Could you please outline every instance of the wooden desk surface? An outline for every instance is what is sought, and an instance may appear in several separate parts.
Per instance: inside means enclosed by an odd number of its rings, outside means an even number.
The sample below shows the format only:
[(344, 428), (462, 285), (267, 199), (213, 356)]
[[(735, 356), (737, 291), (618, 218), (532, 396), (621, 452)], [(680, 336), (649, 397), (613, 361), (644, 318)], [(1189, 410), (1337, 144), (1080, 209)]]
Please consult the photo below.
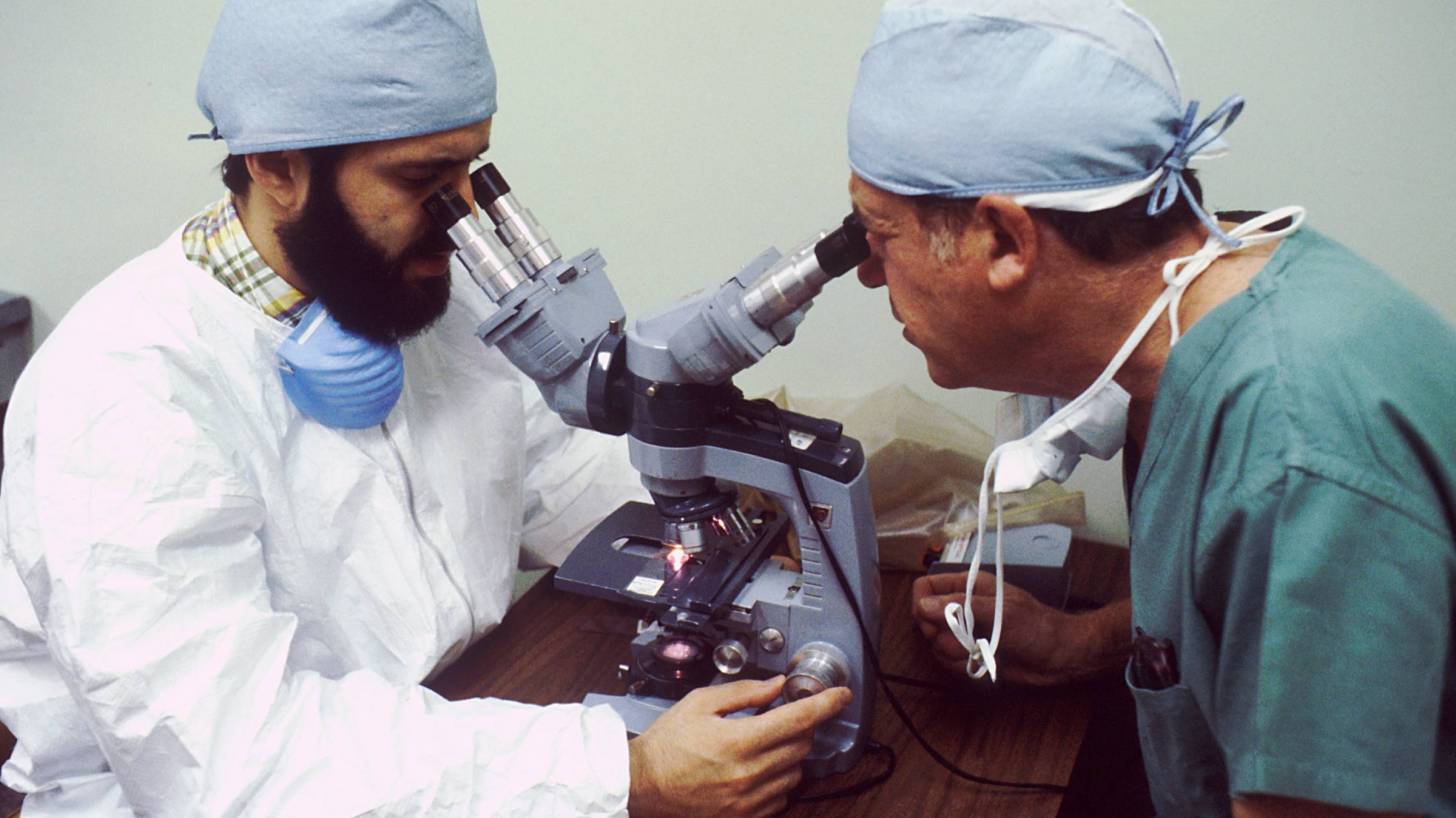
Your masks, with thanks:
[[(448, 698), (496, 697), (538, 704), (579, 701), (587, 692), (622, 693), (625, 686), (616, 676), (617, 666), (627, 662), (637, 614), (632, 608), (555, 591), (548, 576), (518, 600), (502, 624), (429, 685)], [(997, 779), (1065, 784), (1069, 778), (1088, 723), (1094, 692), (1081, 686), (1052, 689), (929, 689), (892, 685), (926, 740), (968, 772)], [(857, 797), (792, 806), (786, 816), (982, 815), (1055, 817), (1062, 799), (1058, 794), (1006, 790), (959, 780), (937, 765), (915, 742), (880, 692), (871, 737), (893, 748), (899, 760), (895, 774), (881, 786)], [(909, 608), (912, 573), (885, 573), (883, 577), (882, 667), (889, 673), (956, 683), (935, 665), (920, 635), (912, 630)], [(833, 790), (878, 772), (880, 761), (867, 756), (852, 772), (813, 783), (810, 792)], [(1073, 552), (1073, 593), (1092, 575), (1078, 566), (1092, 564), (1102, 552), (1083, 548)]]

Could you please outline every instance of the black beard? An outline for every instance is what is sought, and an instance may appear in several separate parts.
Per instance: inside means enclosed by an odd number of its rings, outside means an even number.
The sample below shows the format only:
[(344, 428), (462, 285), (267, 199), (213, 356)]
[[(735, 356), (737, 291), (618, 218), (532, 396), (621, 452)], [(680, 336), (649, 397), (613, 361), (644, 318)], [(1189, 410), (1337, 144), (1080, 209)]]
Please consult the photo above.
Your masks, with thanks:
[(291, 265), (335, 319), (345, 330), (379, 343), (394, 343), (416, 335), (431, 327), (447, 310), (450, 292), (450, 272), (414, 282), (405, 280), (403, 264), (413, 258), (455, 249), (444, 231), (433, 231), (392, 257), (368, 238), (339, 198), (333, 162), (314, 162), (309, 196), (297, 220), (277, 226), (275, 233)]

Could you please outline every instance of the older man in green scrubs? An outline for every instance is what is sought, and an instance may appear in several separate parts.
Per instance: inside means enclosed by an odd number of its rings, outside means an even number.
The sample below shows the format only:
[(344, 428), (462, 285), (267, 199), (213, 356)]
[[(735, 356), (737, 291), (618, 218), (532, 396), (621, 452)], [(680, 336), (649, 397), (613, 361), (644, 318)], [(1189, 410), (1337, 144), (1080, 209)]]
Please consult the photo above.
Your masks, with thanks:
[(1456, 534), (1456, 331), (1381, 271), (1307, 226), (1298, 206), (1263, 214), (1208, 214), (1187, 162), (1224, 148), (1221, 136), (1244, 109), (1237, 96), (1210, 111), (1183, 101), (1169, 59), (1153, 26), (1115, 0), (1031, 4), (1002, 0), (888, 3), (860, 70), (849, 122), (852, 198), (869, 231), (873, 255), (859, 273), (867, 287), (887, 286), (893, 310), (938, 384), (1058, 396), (1069, 402), (1034, 431), (995, 450), (987, 469), (975, 566), (995, 552), (994, 500), (1047, 479), (1064, 479), (1081, 456), (1125, 452), (1131, 513), (1133, 599), (1081, 616), (1052, 611), (985, 572), (927, 578), (917, 585), (916, 616), (949, 666), (1002, 681), (1051, 684), (1127, 666), (1154, 803), (1163, 815), (1456, 814)]

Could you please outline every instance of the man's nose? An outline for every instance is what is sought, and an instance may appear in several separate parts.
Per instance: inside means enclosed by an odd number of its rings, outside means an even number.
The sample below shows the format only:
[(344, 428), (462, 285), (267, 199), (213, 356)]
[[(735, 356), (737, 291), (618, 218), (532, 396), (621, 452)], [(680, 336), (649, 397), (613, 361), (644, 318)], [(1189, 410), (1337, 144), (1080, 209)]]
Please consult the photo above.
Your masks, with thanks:
[(448, 181), (468, 204), (473, 211), (477, 209), (469, 174), (469, 168), (462, 168), (458, 173), (453, 175)]
[(883, 264), (877, 255), (872, 255), (859, 265), (857, 272), (858, 277), (863, 286), (874, 289), (885, 285)]

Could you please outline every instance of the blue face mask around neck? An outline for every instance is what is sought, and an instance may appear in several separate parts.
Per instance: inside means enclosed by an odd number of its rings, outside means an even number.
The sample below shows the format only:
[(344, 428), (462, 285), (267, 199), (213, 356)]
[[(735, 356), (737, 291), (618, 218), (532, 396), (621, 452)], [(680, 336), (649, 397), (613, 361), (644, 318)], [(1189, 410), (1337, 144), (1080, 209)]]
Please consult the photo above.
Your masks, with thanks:
[(301, 412), (326, 426), (351, 429), (369, 428), (383, 422), (401, 396), (404, 380), (403, 357), (398, 343), (379, 343), (352, 333), (340, 326), (320, 301), (316, 300), (305, 312), (298, 325), (277, 350), (279, 369), (285, 391), (292, 402)]

